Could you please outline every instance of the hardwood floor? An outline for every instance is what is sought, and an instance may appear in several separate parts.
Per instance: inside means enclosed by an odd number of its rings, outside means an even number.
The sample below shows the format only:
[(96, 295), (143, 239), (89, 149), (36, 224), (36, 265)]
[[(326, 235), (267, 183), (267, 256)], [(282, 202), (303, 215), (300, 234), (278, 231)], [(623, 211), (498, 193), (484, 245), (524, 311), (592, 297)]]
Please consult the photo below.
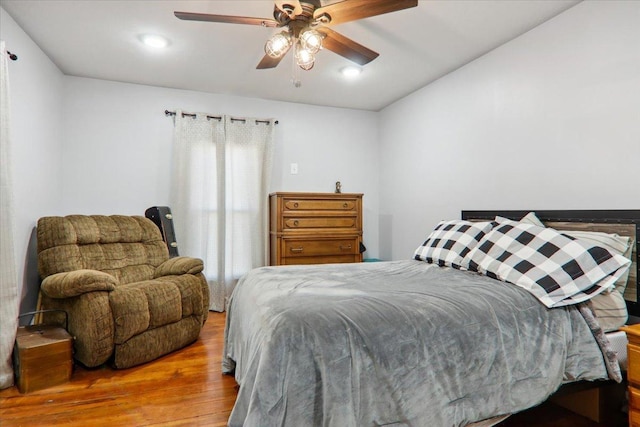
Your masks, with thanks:
[(150, 426), (156, 425), (175, 426), (225, 426), (236, 397), (236, 384), (233, 376), (221, 374), (222, 339), (224, 328), (224, 314), (212, 312), (197, 341), (192, 345), (150, 363), (129, 369), (117, 370), (106, 367), (91, 370), (76, 366), (70, 383), (27, 394), (20, 394), (15, 387), (0, 391), (0, 423), (1, 427), (38, 425), (67, 426)]
[[(20, 394), (15, 387), (0, 391), (0, 423), (1, 427), (27, 426), (225, 426), (236, 397), (237, 387), (233, 377), (221, 373), (222, 338), (224, 330), (225, 314), (212, 312), (198, 340), (190, 346), (148, 364), (124, 370), (114, 370), (108, 367), (89, 369), (76, 366), (71, 381), (65, 384), (27, 394)], [(545, 403), (539, 407), (515, 415), (498, 426), (502, 427), (605, 427), (550, 403)]]

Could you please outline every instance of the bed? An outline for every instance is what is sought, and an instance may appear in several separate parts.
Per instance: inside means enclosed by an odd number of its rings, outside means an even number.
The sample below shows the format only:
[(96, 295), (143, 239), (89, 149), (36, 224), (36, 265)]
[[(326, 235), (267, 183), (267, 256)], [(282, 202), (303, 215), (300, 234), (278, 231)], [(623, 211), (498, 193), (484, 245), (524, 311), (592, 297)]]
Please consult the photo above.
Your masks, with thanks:
[[(240, 386), (236, 403), (229, 420), (229, 426), (425, 426), (463, 426), (481, 422), (489, 425), (504, 417), (543, 402), (564, 383), (605, 380), (620, 382), (622, 377), (617, 357), (587, 301), (610, 292), (629, 265), (617, 253), (596, 266), (602, 277), (569, 293), (567, 289), (582, 283), (579, 279), (542, 293), (499, 280), (509, 260), (499, 261), (497, 270), (485, 270), (486, 258), (494, 255), (485, 241), (499, 231), (523, 228), (575, 246), (575, 239), (554, 231), (550, 211), (538, 211), (539, 226), (518, 221), (528, 212), (508, 211), (491, 212), (463, 211), (463, 220), (457, 220), (455, 241), (434, 238), (440, 223), (416, 251), (413, 259), (375, 263), (266, 267), (252, 270), (239, 281), (228, 304), (222, 372), (233, 373)], [(612, 211), (597, 218), (582, 210), (580, 215), (558, 218), (567, 223), (597, 224), (625, 224), (625, 233), (636, 235), (640, 217), (640, 211)], [(634, 261), (627, 282), (637, 280), (637, 251), (633, 252)], [(520, 267), (508, 269), (508, 280), (519, 274)], [(435, 241), (448, 241), (445, 249), (436, 247)], [(468, 243), (469, 229), (476, 243)], [(537, 281), (549, 280), (548, 274)]]

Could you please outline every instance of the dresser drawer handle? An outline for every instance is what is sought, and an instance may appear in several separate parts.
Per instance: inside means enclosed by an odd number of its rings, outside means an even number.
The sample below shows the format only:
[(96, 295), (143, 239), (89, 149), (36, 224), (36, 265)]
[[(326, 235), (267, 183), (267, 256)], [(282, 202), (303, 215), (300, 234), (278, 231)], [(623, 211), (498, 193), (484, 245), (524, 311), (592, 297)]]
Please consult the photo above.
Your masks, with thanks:
[(339, 246), (340, 250), (350, 250), (352, 249), (352, 245), (350, 244), (346, 246), (341, 245)]
[(299, 221), (298, 220), (294, 220), (293, 224), (294, 226), (298, 226), (299, 225)]
[(349, 204), (348, 206), (348, 203), (344, 203), (343, 206), (343, 208), (346, 208), (344, 209), (348, 208)]
[(303, 251), (303, 247), (298, 247), (300, 248), (290, 248), (290, 252), (293, 253), (302, 253)]
[(294, 204), (294, 208), (298, 208), (299, 206), (299, 205), (296, 201)]

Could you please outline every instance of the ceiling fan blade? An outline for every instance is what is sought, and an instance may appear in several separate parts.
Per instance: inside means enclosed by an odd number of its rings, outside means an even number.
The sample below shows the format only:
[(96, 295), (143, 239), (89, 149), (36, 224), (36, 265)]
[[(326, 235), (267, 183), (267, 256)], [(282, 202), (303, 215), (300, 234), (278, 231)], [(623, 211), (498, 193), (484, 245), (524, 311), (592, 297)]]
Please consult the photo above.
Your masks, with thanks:
[(335, 3), (316, 9), (313, 16), (315, 20), (325, 14), (330, 15), (331, 21), (325, 25), (333, 25), (388, 13), (397, 11), (417, 6), (419, 0), (345, 0)]
[(258, 18), (237, 16), (219, 15), (175, 11), (173, 15), (182, 20), (225, 23), (255, 25), (267, 27), (278, 27), (279, 23), (274, 20), (266, 18)]
[(379, 56), (379, 54), (352, 40), (326, 27), (318, 28), (318, 31), (325, 35), (322, 44), (323, 48), (330, 50), (360, 65), (364, 65), (370, 62)]
[(256, 69), (264, 69), (275, 68), (281, 61), (286, 55), (290, 48), (289, 48), (280, 57), (274, 58), (270, 56), (265, 54), (265, 55), (257, 66)]

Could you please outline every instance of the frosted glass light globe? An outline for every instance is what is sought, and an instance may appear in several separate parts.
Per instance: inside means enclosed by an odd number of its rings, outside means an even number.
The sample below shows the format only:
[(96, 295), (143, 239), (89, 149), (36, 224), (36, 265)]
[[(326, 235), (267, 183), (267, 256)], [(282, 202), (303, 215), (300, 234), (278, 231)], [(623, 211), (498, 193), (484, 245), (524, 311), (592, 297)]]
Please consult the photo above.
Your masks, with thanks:
[(283, 31), (274, 35), (266, 42), (265, 47), (265, 53), (273, 58), (277, 58), (281, 56), (286, 53), (290, 46), (291, 42), (290, 36), (287, 32)]
[(315, 57), (312, 53), (307, 50), (303, 48), (298, 48), (296, 54), (296, 61), (297, 65), (301, 68), (305, 70), (310, 70), (314, 65), (315, 61)]
[(317, 53), (322, 47), (322, 41), (323, 39), (322, 34), (315, 30), (310, 29), (303, 32), (300, 36), (300, 41), (302, 48), (313, 54)]

